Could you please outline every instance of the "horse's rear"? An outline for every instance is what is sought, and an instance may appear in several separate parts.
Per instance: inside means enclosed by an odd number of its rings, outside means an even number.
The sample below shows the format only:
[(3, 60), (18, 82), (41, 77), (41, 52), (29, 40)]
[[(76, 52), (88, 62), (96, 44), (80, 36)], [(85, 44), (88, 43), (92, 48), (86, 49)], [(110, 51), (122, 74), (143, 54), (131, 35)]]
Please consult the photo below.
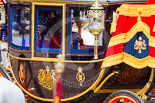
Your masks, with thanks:
[(5, 78), (0, 76), (0, 103), (25, 103), (25, 98), (23, 93), (19, 87), (17, 86), (12, 82)]

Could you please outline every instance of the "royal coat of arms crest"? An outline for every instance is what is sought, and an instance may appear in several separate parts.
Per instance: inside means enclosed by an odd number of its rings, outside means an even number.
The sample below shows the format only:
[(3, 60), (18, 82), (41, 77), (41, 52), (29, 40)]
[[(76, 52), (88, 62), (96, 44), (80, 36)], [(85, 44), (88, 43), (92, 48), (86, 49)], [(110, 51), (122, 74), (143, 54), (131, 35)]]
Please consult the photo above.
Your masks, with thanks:
[(45, 70), (44, 69), (40, 69), (38, 73), (38, 81), (41, 86), (49, 90), (52, 90), (54, 83), (54, 82), (56, 79), (55, 71), (52, 69), (51, 71), (50, 68), (47, 66)]

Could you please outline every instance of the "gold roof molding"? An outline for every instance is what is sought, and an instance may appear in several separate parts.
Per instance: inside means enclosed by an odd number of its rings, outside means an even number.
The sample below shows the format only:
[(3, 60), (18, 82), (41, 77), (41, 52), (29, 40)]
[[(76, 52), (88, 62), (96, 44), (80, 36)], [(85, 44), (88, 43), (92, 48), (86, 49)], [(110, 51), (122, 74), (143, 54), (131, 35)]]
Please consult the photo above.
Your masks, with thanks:
[(124, 4), (120, 6), (119, 11), (119, 15), (131, 16), (135, 17), (139, 16), (144, 17), (150, 17), (151, 15), (155, 15), (155, 5), (148, 5), (144, 4), (146, 5), (142, 4), (138, 4), (140, 5), (134, 4)]
[[(92, 5), (93, 4), (95, 0), (8, 0), (8, 2), (32, 2), (47, 3), (57, 3), (55, 2), (59, 3), (63, 3), (74, 4), (85, 4)], [(147, 0), (120, 0), (112, 1), (114, 0), (109, 0), (109, 2), (102, 0), (100, 0), (100, 3), (103, 5), (113, 5), (127, 3), (146, 3)]]
[[(62, 0), (9, 0), (9, 2), (15, 2), (13, 3), (18, 2), (28, 2), (32, 3), (30, 2), (44, 3), (61, 3), (74, 4), (84, 4), (91, 5), (95, 2), (88, 2), (84, 1), (86, 2), (76, 1)], [(108, 5), (108, 3), (107, 3), (103, 3), (101, 4)]]

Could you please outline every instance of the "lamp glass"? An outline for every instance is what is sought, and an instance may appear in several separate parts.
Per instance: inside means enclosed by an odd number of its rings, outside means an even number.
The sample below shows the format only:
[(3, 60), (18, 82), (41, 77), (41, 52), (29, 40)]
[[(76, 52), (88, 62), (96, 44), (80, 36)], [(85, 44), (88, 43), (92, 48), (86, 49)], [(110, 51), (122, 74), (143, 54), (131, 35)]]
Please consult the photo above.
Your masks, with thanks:
[(104, 28), (104, 10), (90, 10), (89, 13), (89, 29), (98, 30), (103, 30)]

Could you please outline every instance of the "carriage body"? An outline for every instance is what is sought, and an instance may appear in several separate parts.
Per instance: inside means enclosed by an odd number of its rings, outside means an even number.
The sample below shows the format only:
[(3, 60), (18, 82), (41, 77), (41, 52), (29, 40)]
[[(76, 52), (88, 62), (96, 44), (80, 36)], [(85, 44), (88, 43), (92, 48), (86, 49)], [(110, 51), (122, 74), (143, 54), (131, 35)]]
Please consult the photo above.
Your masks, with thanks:
[[(56, 76), (54, 64), (61, 62), (65, 63), (65, 69), (62, 75), (62, 97), (61, 101), (66, 102), (81, 102), (88, 99), (88, 103), (90, 98), (91, 102), (104, 101), (102, 97), (103, 94), (115, 92), (119, 90), (128, 90), (137, 93), (137, 95), (148, 94), (153, 86), (154, 78), (154, 69), (149, 67), (144, 68), (138, 70), (128, 64), (122, 63), (104, 68), (101, 69), (107, 50), (109, 41), (111, 36), (110, 31), (110, 26), (116, 12), (116, 8), (125, 3), (145, 3), (145, 0), (137, 1), (133, 0), (125, 1), (100, 1), (103, 6), (105, 10), (105, 30), (100, 34), (99, 39), (99, 44), (98, 49), (99, 59), (95, 60), (93, 59), (94, 55), (94, 37), (88, 29), (88, 12), (90, 8), (94, 1), (78, 0), (47, 0), (43, 1), (35, 0), (9, 0), (7, 4), (7, 13), (8, 17), (7, 24), (7, 39), (2, 38), (2, 41), (7, 41), (8, 45), (8, 55), (9, 67), (3, 66), (11, 72), (12, 76), (16, 82), (19, 87), (25, 92), (28, 98), (30, 97), (38, 101), (50, 102), (53, 101), (53, 91), (54, 81)], [(98, 97), (98, 99), (91, 100), (94, 97)], [(58, 55), (61, 55), (61, 59), (57, 58)], [(2, 37), (6, 37), (2, 35)]]

